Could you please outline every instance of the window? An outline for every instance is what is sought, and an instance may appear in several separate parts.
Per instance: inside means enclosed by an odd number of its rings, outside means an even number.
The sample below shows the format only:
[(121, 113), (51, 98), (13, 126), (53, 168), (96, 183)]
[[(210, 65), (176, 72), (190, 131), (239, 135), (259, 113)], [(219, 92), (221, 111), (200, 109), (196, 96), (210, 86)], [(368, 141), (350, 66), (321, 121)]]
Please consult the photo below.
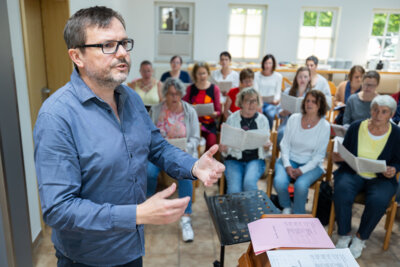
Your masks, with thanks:
[(193, 6), (189, 4), (181, 4), (159, 3), (156, 6), (156, 23), (157, 27), (156, 34), (156, 60), (167, 61), (174, 55), (180, 55), (185, 60), (192, 60), (193, 34), (192, 30), (193, 28), (192, 22)]
[(305, 60), (308, 56), (313, 55), (317, 56), (320, 60), (325, 61), (332, 56), (332, 53), (335, 35), (335, 30), (336, 10), (331, 8), (327, 9), (317, 8), (302, 8), (303, 12), (300, 30), (297, 57), (299, 61)]
[(375, 11), (373, 19), (371, 32), (369, 40), (368, 49), (368, 59), (400, 59), (400, 44), (399, 40), (400, 30), (400, 11), (395, 12), (383, 11)]
[(234, 58), (241, 59), (256, 59), (260, 58), (262, 46), (262, 40), (264, 29), (263, 29), (265, 18), (265, 7), (237, 7), (233, 6), (230, 10), (229, 35), (228, 36), (228, 50)]

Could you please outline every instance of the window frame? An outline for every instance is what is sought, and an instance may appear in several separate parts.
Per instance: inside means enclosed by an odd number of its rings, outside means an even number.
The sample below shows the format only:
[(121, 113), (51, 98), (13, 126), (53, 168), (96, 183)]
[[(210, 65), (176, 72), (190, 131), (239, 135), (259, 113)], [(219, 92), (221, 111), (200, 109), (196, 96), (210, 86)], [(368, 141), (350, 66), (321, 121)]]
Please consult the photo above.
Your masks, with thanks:
[(191, 37), (190, 55), (188, 56), (179, 54), (182, 58), (184, 62), (189, 62), (193, 60), (194, 42), (194, 7), (195, 9), (194, 3), (189, 3), (181, 2), (183, 3), (175, 2), (154, 2), (155, 14), (155, 38), (154, 55), (155, 61), (160, 62), (169, 62), (171, 58), (171, 55), (163, 55), (158, 53), (159, 35), (168, 33), (168, 31), (160, 29), (161, 17), (161, 8), (189, 8), (189, 26), (188, 31), (176, 31), (175, 27), (175, 23), (173, 23), (173, 30), (171, 31), (171, 35), (190, 35)]
[[(265, 48), (266, 26), (266, 19), (267, 15), (268, 7), (267, 5), (243, 5), (233, 4), (229, 6), (228, 24), (227, 35), (227, 51), (229, 51), (229, 40), (231, 36), (243, 38), (243, 43), (246, 37), (259, 37), (259, 46), (258, 57), (253, 58), (235, 57), (232, 53), (232, 59), (237, 61), (248, 62), (253, 62), (260, 59), (263, 56)], [(232, 10), (233, 8), (252, 9), (261, 9), (262, 11), (261, 27), (261, 31), (259, 35), (245, 34), (230, 34), (229, 30), (230, 28)], [(243, 45), (242, 54), (243, 56), (245, 50), (244, 45)]]
[[(338, 27), (339, 9), (338, 7), (313, 7), (307, 6), (301, 8), (300, 22), (299, 29), (297, 46), (296, 53), (296, 60), (299, 62), (303, 62), (305, 59), (299, 57), (299, 50), (300, 40), (304, 39), (319, 40), (317, 39), (324, 40), (330, 40), (330, 45), (329, 54), (327, 58), (319, 58), (321, 62), (325, 62), (326, 63), (329, 58), (335, 57), (336, 50), (337, 32)], [(331, 26), (332, 30), (332, 34), (330, 38), (326, 37), (305, 37), (301, 36), (301, 28), (303, 27), (304, 19), (304, 12), (318, 12), (316, 24), (315, 28), (320, 27), (318, 24), (320, 16), (319, 13), (324, 12), (332, 12), (332, 21)], [(314, 51), (312, 54), (315, 54), (315, 48)]]
[[(389, 19), (391, 14), (400, 14), (400, 9), (373, 9), (370, 26), (369, 30), (369, 34), (367, 42), (366, 57), (367, 60), (379, 60), (392, 61), (396, 61), (400, 60), (400, 28), (399, 31), (399, 40), (397, 46), (397, 54), (394, 58), (384, 57), (383, 58), (384, 47), (381, 47), (380, 50), (379, 56), (369, 56), (369, 43), (371, 39), (382, 39), (382, 44), (386, 43), (385, 42), (385, 39), (392, 38), (394, 37), (390, 37), (386, 36), (388, 25)], [(374, 18), (376, 14), (380, 14), (383, 13), (387, 15), (385, 23), (383, 35), (381, 36), (373, 36), (372, 33), (373, 28), (374, 24)]]

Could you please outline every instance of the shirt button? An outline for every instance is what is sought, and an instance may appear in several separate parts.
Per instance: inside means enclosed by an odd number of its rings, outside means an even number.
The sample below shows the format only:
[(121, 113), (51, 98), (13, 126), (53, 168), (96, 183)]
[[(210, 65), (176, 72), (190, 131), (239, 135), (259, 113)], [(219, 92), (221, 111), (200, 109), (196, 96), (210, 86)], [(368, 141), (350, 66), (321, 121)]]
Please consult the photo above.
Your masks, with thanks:
[(133, 156), (131, 152), (130, 154), (130, 158), (134, 157)]

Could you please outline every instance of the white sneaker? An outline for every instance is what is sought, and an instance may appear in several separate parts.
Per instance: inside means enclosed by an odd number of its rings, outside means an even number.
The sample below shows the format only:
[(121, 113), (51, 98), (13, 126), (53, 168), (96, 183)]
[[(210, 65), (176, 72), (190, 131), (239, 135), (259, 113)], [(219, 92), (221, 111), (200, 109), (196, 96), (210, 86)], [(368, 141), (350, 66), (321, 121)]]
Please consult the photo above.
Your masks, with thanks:
[(362, 240), (355, 236), (354, 236), (352, 240), (351, 244), (349, 248), (354, 258), (356, 259), (360, 257), (362, 253), (363, 248), (367, 247), (366, 246), (365, 243), (366, 240)]
[(293, 212), (292, 213), (292, 208), (285, 208), (282, 210), (282, 214), (292, 214)]
[(188, 216), (182, 216), (180, 220), (180, 226), (182, 229), (182, 237), (184, 242), (192, 242), (194, 238), (194, 233), (191, 224), (191, 218)]
[(352, 238), (352, 236), (350, 235), (347, 235), (343, 236), (339, 236), (339, 238), (336, 244), (336, 248), (348, 248), (351, 240)]

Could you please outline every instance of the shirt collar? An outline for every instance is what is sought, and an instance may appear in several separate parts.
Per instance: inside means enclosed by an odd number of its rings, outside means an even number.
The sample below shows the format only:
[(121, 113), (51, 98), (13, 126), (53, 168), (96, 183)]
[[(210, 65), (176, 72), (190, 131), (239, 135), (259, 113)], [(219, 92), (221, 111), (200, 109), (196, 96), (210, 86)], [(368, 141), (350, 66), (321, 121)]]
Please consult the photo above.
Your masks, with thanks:
[[(71, 82), (75, 91), (75, 94), (79, 100), (82, 104), (94, 98), (99, 100), (100, 102), (104, 102), (103, 100), (96, 95), (94, 93), (86, 84), (82, 79), (76, 69), (74, 69), (71, 75)], [(114, 92), (125, 100), (127, 94), (124, 89), (122, 85), (120, 85), (116, 87)]]

